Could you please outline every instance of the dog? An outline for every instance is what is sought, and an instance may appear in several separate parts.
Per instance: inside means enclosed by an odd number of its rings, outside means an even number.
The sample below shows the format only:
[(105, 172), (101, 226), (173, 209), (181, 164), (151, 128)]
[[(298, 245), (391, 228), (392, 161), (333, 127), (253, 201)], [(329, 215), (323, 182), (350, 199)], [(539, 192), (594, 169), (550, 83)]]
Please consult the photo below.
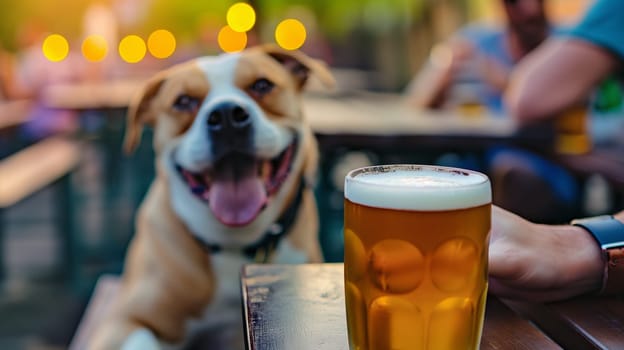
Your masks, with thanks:
[(200, 58), (174, 66), (150, 79), (129, 107), (124, 147), (129, 153), (138, 145), (144, 125), (151, 125), (154, 131), (153, 144), (156, 156), (156, 176), (137, 213), (135, 235), (130, 244), (119, 291), (113, 305), (93, 336), (90, 349), (141, 349), (179, 348), (196, 334), (208, 341), (211, 349), (235, 349), (243, 347), (241, 313), (240, 272), (243, 264), (255, 262), (293, 263), (322, 262), (322, 255), (318, 239), (318, 215), (312, 187), (317, 167), (318, 150), (313, 134), (302, 113), (301, 93), (310, 74), (329, 88), (336, 83), (325, 64), (298, 51), (287, 51), (272, 45), (251, 47), (238, 53)]

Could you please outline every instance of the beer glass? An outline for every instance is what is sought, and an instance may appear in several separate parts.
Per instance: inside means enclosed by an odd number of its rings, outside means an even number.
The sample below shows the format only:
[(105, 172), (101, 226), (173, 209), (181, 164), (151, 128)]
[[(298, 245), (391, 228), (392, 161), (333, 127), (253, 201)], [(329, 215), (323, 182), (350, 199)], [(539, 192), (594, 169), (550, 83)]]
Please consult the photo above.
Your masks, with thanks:
[(556, 136), (555, 141), (556, 151), (561, 154), (570, 154), (575, 155), (588, 153), (592, 147), (592, 143), (588, 126), (587, 106), (576, 106), (562, 113), (555, 121)]
[(488, 177), (477, 172), (454, 168), (414, 165), (388, 165), (362, 168), (351, 171), (345, 178), (344, 223), (345, 253), (344, 258), (347, 323), (351, 350), (443, 350), (478, 349), (480, 341), (487, 290), (488, 237), (491, 219), (491, 187)]

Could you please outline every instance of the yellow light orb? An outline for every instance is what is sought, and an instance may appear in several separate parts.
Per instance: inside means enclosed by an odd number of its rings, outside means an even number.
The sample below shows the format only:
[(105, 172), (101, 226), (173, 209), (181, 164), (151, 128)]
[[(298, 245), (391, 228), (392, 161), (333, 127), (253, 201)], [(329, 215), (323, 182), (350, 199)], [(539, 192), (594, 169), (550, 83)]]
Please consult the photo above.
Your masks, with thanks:
[(50, 61), (54, 62), (58, 62), (64, 60), (67, 56), (69, 52), (69, 45), (67, 40), (62, 36), (58, 34), (50, 34), (43, 42), (42, 47), (42, 51), (45, 57)]
[(237, 52), (242, 50), (246, 47), (247, 43), (247, 37), (246, 33), (242, 32), (236, 32), (226, 25), (219, 31), (218, 38), (218, 42), (221, 49), (225, 52)]
[(121, 57), (125, 62), (132, 63), (136, 63), (141, 61), (144, 57), (146, 53), (146, 45), (143, 39), (135, 35), (128, 35), (122, 39), (119, 45), (119, 53)]
[(169, 57), (173, 54), (176, 48), (176, 40), (173, 34), (167, 30), (161, 29), (155, 31), (150, 35), (148, 39), (147, 44), (148, 49), (152, 56), (162, 59)]
[(304, 25), (299, 21), (295, 19), (286, 19), (279, 23), (275, 31), (275, 39), (279, 46), (287, 50), (295, 50), (300, 48), (304, 44), (306, 37), (306, 31)]
[(83, 41), (82, 46), (82, 53), (84, 57), (88, 60), (92, 62), (96, 62), (101, 61), (105, 58), (108, 52), (108, 44), (106, 40), (103, 36), (97, 35), (90, 35)]
[(249, 4), (245, 3), (236, 3), (228, 9), (226, 17), (227, 23), (233, 31), (238, 32), (246, 32), (250, 30), (255, 24), (256, 19), (256, 15), (254, 10)]

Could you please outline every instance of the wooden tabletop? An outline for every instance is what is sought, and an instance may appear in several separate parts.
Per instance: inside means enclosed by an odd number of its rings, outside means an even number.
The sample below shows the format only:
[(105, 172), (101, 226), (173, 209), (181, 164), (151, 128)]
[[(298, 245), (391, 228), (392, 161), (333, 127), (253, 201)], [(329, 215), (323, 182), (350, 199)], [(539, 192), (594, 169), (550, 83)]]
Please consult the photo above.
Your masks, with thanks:
[[(512, 136), (517, 129), (515, 123), (509, 119), (487, 114), (472, 117), (450, 112), (419, 111), (406, 105), (400, 95), (361, 92), (335, 95), (305, 94), (303, 100), (304, 112), (314, 131), (319, 134), (334, 134), (387, 135), (412, 134), (434, 135), (447, 134), (452, 135), (491, 136), (503, 138)], [(46, 106), (54, 108), (73, 109), (120, 108), (127, 107), (133, 96), (145, 82), (144, 78), (107, 81), (57, 84), (49, 86), (43, 94), (43, 101)]]
[(86, 109), (124, 108), (128, 106), (135, 93), (145, 84), (145, 78), (136, 78), (134, 79), (121, 79), (91, 82), (69, 83), (61, 83), (48, 86), (42, 94), (42, 100), (44, 105), (50, 108), (69, 109), (79, 110)]
[[(247, 349), (259, 350), (264, 349), (279, 350), (283, 349), (348, 350), (343, 282), (343, 264), (317, 264), (315, 265), (249, 265), (244, 268), (242, 276), (243, 300)], [(481, 349), (561, 349), (561, 347), (527, 321), (519, 316), (495, 297), (489, 297), (486, 309), (486, 316), (481, 345)]]
[(510, 137), (517, 131), (517, 125), (512, 119), (488, 113), (484, 113), (476, 115), (465, 115), (458, 112), (446, 111), (419, 110), (406, 104), (401, 95), (397, 94), (389, 94), (358, 92), (357, 93), (338, 95), (305, 95), (304, 100), (304, 112), (315, 132), (322, 134), (329, 133), (341, 134), (345, 133), (358, 134), (392, 135), (403, 134), (425, 134), (438, 135), (442, 134), (494, 136), (501, 137)]
[(438, 111), (418, 109), (408, 106), (400, 94), (386, 94), (362, 92), (355, 92), (350, 94), (334, 95), (305, 95), (304, 100), (304, 113), (318, 139), (322, 151), (330, 151), (341, 148), (360, 149), (395, 152), (399, 150), (446, 149), (450, 147), (465, 149), (484, 149), (490, 146), (503, 144), (530, 147), (548, 148), (552, 142), (551, 131), (548, 126), (539, 126), (528, 128), (520, 128), (512, 118), (485, 112), (473, 115), (467, 115), (457, 111)]
[[(273, 350), (288, 349), (348, 349), (346, 330), (342, 264), (318, 264), (314, 265), (248, 265), (243, 270), (242, 281), (244, 312), (248, 349), (269, 349)], [(490, 294), (487, 301), (486, 316), (480, 349), (564, 349), (585, 350), (624, 349), (624, 299), (620, 297), (608, 297), (586, 296), (554, 303), (542, 304), (497, 299)]]

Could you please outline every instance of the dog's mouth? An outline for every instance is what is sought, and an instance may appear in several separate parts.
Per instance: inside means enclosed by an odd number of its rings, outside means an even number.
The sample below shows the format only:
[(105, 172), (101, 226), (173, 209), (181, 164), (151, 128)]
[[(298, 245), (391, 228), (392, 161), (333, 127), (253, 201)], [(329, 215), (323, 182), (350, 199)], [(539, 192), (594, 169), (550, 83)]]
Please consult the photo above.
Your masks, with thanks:
[(199, 173), (190, 171), (177, 164), (178, 171), (193, 194), (208, 204), (212, 212), (220, 222), (225, 225), (235, 227), (247, 225), (255, 219), (267, 205), (274, 194), (278, 192), (290, 173), (295, 156), (297, 141), (295, 137), (290, 145), (277, 156), (271, 159), (263, 159), (247, 154), (237, 152), (229, 153), (214, 163), (213, 167)]

